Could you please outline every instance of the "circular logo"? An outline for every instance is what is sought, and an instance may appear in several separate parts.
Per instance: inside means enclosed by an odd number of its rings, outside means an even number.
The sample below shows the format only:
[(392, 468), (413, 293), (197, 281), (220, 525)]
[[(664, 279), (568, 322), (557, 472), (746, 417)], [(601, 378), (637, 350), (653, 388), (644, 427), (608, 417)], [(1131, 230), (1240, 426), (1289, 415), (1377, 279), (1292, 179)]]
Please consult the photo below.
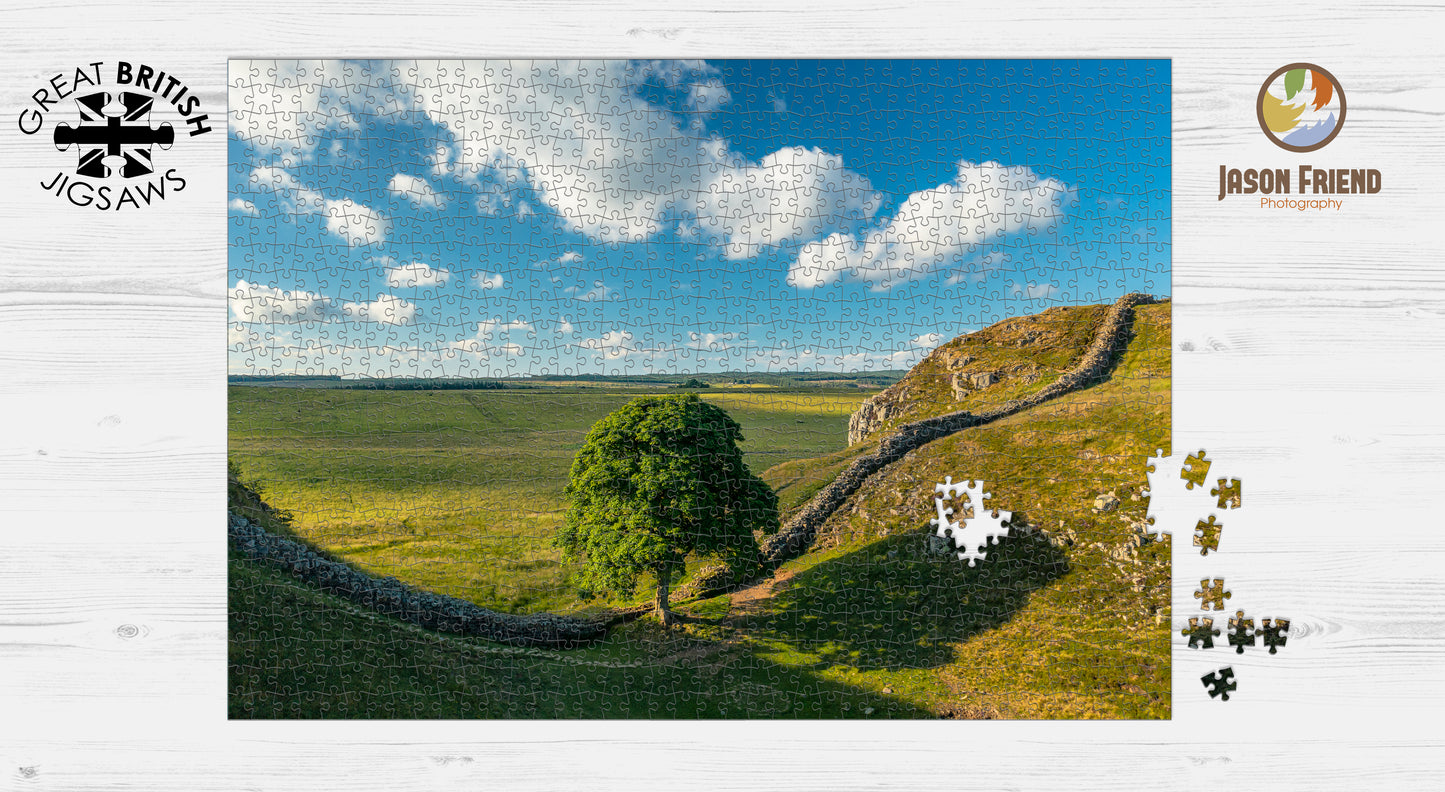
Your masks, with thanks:
[(1277, 145), (1289, 151), (1308, 152), (1322, 148), (1336, 137), (1344, 124), (1346, 113), (1346, 99), (1340, 83), (1327, 71), (1311, 63), (1293, 63), (1277, 69), (1264, 82), (1259, 92), (1256, 109), (1261, 130)]

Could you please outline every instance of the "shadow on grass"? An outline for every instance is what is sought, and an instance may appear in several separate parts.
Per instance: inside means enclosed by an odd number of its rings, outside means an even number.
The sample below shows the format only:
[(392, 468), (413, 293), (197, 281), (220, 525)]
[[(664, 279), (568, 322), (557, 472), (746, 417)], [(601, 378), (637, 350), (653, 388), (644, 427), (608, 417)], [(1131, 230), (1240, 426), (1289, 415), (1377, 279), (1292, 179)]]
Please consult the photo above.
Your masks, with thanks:
[(1006, 623), (1025, 605), (1031, 593), (1067, 573), (1066, 555), (1038, 535), (1011, 537), (989, 547), (985, 559), (972, 568), (951, 554), (940, 557), (927, 554), (927, 536), (912, 532), (881, 539), (857, 550), (817, 564), (790, 578), (784, 591), (774, 596), (768, 611), (748, 618), (744, 628), (815, 658), (815, 667), (841, 666), (867, 670), (931, 669), (953, 661), (953, 644)]
[(271, 567), (233, 557), (230, 562), (229, 715), (236, 719), (518, 718), (531, 719), (615, 718), (669, 719), (928, 718), (934, 714), (907, 702), (817, 676), (808, 668), (776, 663), (739, 645), (699, 638), (643, 620), (615, 628), (605, 640), (587, 649), (521, 651), (476, 640), (447, 637), (362, 612)]

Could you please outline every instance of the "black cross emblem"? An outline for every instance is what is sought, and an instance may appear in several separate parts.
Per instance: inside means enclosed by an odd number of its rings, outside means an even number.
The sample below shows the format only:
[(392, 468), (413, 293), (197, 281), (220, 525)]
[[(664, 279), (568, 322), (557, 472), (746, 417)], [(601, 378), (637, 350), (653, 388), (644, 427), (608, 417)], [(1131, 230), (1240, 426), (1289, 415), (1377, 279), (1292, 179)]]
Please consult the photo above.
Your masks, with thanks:
[(76, 175), (91, 178), (108, 178), (111, 174), (110, 167), (102, 161), (109, 156), (123, 156), (125, 161), (120, 174), (124, 179), (151, 174), (153, 170), (150, 147), (155, 143), (167, 149), (174, 141), (174, 132), (169, 123), (163, 123), (157, 128), (149, 127), (148, 116), (154, 101), (152, 97), (132, 92), (123, 92), (119, 95), (124, 111), (119, 115), (108, 115), (103, 109), (112, 101), (109, 93), (99, 92), (76, 99), (82, 122), (79, 128), (60, 123), (55, 129), (54, 142), (61, 151), (76, 143), (80, 155)]

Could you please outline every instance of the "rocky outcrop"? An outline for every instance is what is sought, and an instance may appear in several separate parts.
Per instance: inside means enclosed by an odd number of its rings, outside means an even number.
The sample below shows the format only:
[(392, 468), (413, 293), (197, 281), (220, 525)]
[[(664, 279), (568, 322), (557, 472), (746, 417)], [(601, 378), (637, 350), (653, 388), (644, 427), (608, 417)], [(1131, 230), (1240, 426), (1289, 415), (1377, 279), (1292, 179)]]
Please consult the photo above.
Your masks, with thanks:
[[(878, 450), (856, 460), (830, 484), (814, 496), (781, 530), (763, 543), (763, 556), (768, 563), (775, 566), (806, 551), (823, 524), (870, 476), (914, 449), (967, 428), (991, 422), (1033, 407), (1106, 378), (1117, 357), (1126, 347), (1131, 336), (1134, 307), (1154, 303), (1155, 299), (1147, 295), (1132, 293), (1121, 298), (1111, 306), (1093, 340), (1077, 365), (1054, 382), (1037, 392), (977, 415), (962, 411), (905, 424), (880, 442)], [(903, 384), (897, 383), (879, 397)], [(854, 428), (850, 420), (850, 439)]]
[(466, 601), (410, 588), (394, 578), (372, 576), (322, 556), (303, 544), (271, 533), (242, 516), (230, 514), (228, 531), (231, 547), (248, 558), (265, 561), (281, 566), (300, 579), (370, 610), (422, 627), (440, 632), (478, 637), (510, 645), (551, 648), (571, 648), (601, 638), (615, 620), (590, 620), (544, 613), (527, 615), (504, 614), (488, 610)]

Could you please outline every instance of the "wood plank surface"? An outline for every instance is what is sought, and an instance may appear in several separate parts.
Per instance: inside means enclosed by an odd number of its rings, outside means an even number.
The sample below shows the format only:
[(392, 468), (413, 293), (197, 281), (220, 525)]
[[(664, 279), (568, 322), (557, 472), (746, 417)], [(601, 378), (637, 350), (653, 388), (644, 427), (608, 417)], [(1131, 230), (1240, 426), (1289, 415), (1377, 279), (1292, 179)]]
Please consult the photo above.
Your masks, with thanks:
[[(1437, 723), (1445, 698), (1445, 538), (1441, 523), (1445, 438), (1445, 265), (1435, 191), (1445, 180), (1445, 62), (1439, 48), (1442, 3), (1197, 4), (1065, 3), (704, 2), (672, 8), (640, 2), (245, 3), (222, 6), (154, 0), (132, 4), (6, 2), (0, 41), (0, 451), (0, 788), (21, 790), (614, 789), (1438, 789), (1445, 739)], [(1162, 723), (503, 723), (471, 722), (233, 723), (226, 720), (225, 494), (226, 152), (223, 124), (228, 58), (250, 56), (546, 56), (582, 54), (615, 57), (1171, 57), (1173, 64), (1174, 447), (1207, 449), (1248, 485), (1249, 508), (1237, 513), (1250, 538), (1230, 550), (1235, 591), (1291, 617), (1296, 629), (1280, 656), (1246, 655), (1234, 663), (1252, 692), (1222, 706), (1199, 695), (1197, 664), (1177, 637), (1174, 720)], [(163, 65), (197, 91), (218, 129), (169, 153), (190, 183), (161, 210), (123, 215), (77, 210), (35, 187), (55, 170), (52, 143), (18, 133), (14, 119), (36, 85), (78, 63), (121, 58)], [(1277, 66), (1302, 59), (1324, 64), (1345, 84), (1350, 101), (1347, 133), (1306, 160), (1283, 153), (1259, 134), (1252, 105), (1260, 80)], [(1346, 197), (1338, 213), (1263, 211), (1245, 195), (1217, 201), (1218, 167), (1283, 167), (1306, 161), (1321, 167), (1373, 167), (1384, 175), (1379, 195)], [(1176, 610), (1190, 587), (1176, 575)]]

